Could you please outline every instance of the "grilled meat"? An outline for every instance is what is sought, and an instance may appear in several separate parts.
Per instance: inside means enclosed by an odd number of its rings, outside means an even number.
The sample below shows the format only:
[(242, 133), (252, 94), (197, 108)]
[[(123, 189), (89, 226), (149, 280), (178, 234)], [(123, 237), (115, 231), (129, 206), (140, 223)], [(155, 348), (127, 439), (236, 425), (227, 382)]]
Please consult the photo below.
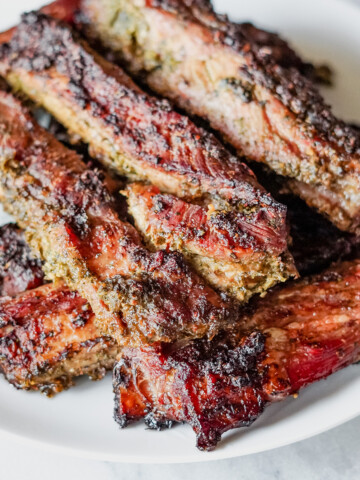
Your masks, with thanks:
[[(238, 317), (227, 302), (204, 284), (187, 266), (179, 254), (150, 252), (144, 248), (135, 229), (119, 218), (102, 174), (87, 167), (78, 155), (63, 146), (43, 131), (11, 95), (0, 95), (0, 139), (1, 199), (25, 229), (34, 249), (44, 258), (47, 275), (59, 282), (20, 292), (42, 282), (41, 261), (33, 259), (15, 227), (5, 227), (0, 234), (0, 266), (3, 292), (17, 296), (0, 298), (0, 366), (9, 381), (19, 388), (40, 390), (51, 396), (72, 384), (72, 377), (86, 373), (96, 379), (112, 366), (122, 344), (120, 359), (114, 371), (115, 416), (121, 427), (142, 417), (151, 429), (176, 421), (189, 422), (195, 430), (199, 449), (213, 449), (224, 431), (253, 423), (267, 404), (297, 392), (302, 387), (360, 359), (360, 260), (340, 265), (319, 276), (274, 289), (265, 299), (259, 299), (243, 310), (242, 324), (225, 333), (195, 340), (188, 337), (212, 336)], [(54, 88), (49, 98), (45, 93), (41, 102), (55, 114), (57, 96), (70, 91), (69, 104), (58, 117), (71, 130), (79, 118), (79, 133), (101, 160), (133, 179), (153, 181), (158, 187), (132, 183), (127, 189), (130, 208), (139, 228), (155, 247), (182, 251), (196, 265), (194, 258), (209, 259), (210, 270), (229, 265), (223, 287), (226, 291), (236, 264), (252, 279), (243, 283), (249, 291), (262, 291), (295, 271), (287, 258), (284, 209), (262, 190), (248, 169), (227, 153), (212, 153), (221, 146), (209, 135), (200, 146), (193, 123), (164, 124), (160, 110), (169, 113), (168, 104), (151, 103), (122, 73), (105, 63), (82, 43), (76, 44), (70, 31), (46, 17), (30, 14), (11, 42), (1, 49), (8, 80), (35, 98), (40, 84)], [(120, 78), (131, 101), (142, 99), (148, 113), (159, 114), (158, 132), (149, 132), (146, 124), (138, 127), (139, 143), (129, 136), (125, 119), (91, 104), (90, 84), (79, 93), (78, 84), (64, 83), (62, 68), (83, 80), (83, 72), (68, 66), (78, 55), (88, 68), (87, 60), (93, 56), (92, 79), (97, 78), (96, 65), (104, 68), (109, 92)], [(76, 54), (48, 64), (38, 44), (29, 56), (31, 67), (26, 68), (25, 42), (31, 25), (55, 31), (54, 44), (48, 43), (48, 61), (60, 43), (66, 51), (68, 41), (77, 46)], [(272, 52), (283, 65), (287, 46), (271, 36), (265, 37), (251, 25), (243, 25), (241, 34), (256, 45), (274, 42)], [(168, 157), (162, 144), (140, 154), (150, 134), (165, 139), (174, 152)], [(85, 126), (88, 118), (95, 123), (99, 114), (102, 140), (90, 138)], [(179, 125), (185, 132), (190, 163), (181, 147), (175, 147), (172, 135), (179, 136)], [(122, 136), (115, 155), (103, 140), (108, 131)], [(252, 270), (251, 276), (246, 263), (257, 263), (261, 287)], [(97, 110), (81, 116), (81, 103)], [(142, 124), (143, 105), (133, 122)], [(85, 299), (61, 282), (61, 278), (84, 295)], [(96, 98), (106, 105), (106, 88)], [(142, 339), (175, 343), (141, 343)], [(98, 326), (111, 336), (101, 337)], [(88, 301), (96, 310), (97, 320)], [(28, 78), (35, 80), (25, 87)], [(156, 163), (150, 156), (157, 154)]]
[(13, 296), (19, 293), (38, 287), (44, 283), (44, 276), (41, 261), (32, 255), (30, 249), (26, 243), (24, 236), (14, 224), (8, 224), (0, 227), (0, 296)]
[[(50, 396), (72, 385), (74, 377), (87, 373), (93, 381), (102, 378), (107, 370), (112, 368), (120, 349), (110, 337), (100, 337), (95, 325), (95, 317), (86, 301), (63, 285), (54, 286), (50, 285), (41, 286), (44, 282), (40, 261), (33, 257), (20, 229), (15, 224), (8, 224), (0, 227), (0, 244), (1, 248), (0, 263), (1, 279), (0, 318), (0, 368), (9, 382), (22, 389), (40, 390)], [(5, 295), (17, 295), (14, 299)]]
[(312, 274), (319, 273), (336, 261), (352, 260), (360, 257), (360, 236), (339, 230), (331, 222), (307, 205), (304, 201), (290, 193), (284, 186), (281, 178), (264, 165), (252, 163), (252, 167), (261, 184), (268, 190), (275, 199), (287, 206), (287, 216), (291, 241), (289, 245), (289, 249), (295, 261), (296, 268), (302, 276)]
[[(304, 61), (289, 45), (286, 41), (274, 33), (263, 30), (258, 28), (249, 22), (243, 23), (231, 23), (226, 15), (218, 15), (216, 17), (218, 21), (216, 27), (227, 33), (230, 22), (234, 31), (234, 35), (239, 36), (254, 48), (259, 50), (264, 57), (269, 57), (279, 65), (286, 68), (295, 68), (302, 74), (315, 82), (327, 85), (332, 85), (332, 71), (330, 67), (324, 64), (315, 66), (309, 62)], [(209, 13), (209, 26), (211, 29), (214, 18), (214, 12), (211, 0), (202, 0), (204, 8), (207, 8)], [(75, 19), (71, 12), (71, 8), (67, 7), (67, 17), (62, 16), (68, 21), (76, 22), (76, 9), (75, 12)], [(204, 10), (202, 8), (202, 19), (205, 20)], [(79, 0), (77, 8), (80, 8), (81, 0)]]
[[(160, 101), (141, 92), (122, 71), (99, 57), (65, 25), (41, 14), (31, 13), (25, 16), (8, 44), (2, 45), (0, 53), (0, 71), (14, 87), (23, 91), (45, 107), (60, 121), (90, 145), (92, 154), (98, 157), (102, 162), (131, 179), (144, 180), (158, 186), (160, 190), (212, 209), (212, 217), (220, 222), (225, 216), (231, 230), (235, 232), (237, 247), (244, 252), (243, 263), (248, 271), (249, 285), (244, 282), (243, 288), (247, 297), (256, 291), (263, 291), (281, 279), (294, 275), (293, 264), (287, 252), (285, 210), (282, 205), (274, 201), (257, 182), (255, 177), (247, 167), (223, 148), (215, 138), (202, 129), (195, 126), (189, 119), (174, 112), (166, 101)], [(253, 254), (257, 255), (264, 269), (259, 276), (251, 265)], [(257, 289), (253, 288), (252, 277), (257, 277), (258, 282)]]
[(101, 333), (113, 336), (121, 343), (128, 341), (137, 342), (145, 337), (149, 341), (169, 341), (186, 337), (213, 336), (219, 329), (238, 319), (235, 310), (209, 287), (189, 268), (180, 254), (163, 252), (151, 253), (145, 249), (135, 228), (120, 219), (113, 206), (112, 199), (104, 185), (103, 175), (96, 170), (89, 170), (79, 155), (63, 146), (37, 124), (19, 102), (8, 94), (1, 94), (0, 99), (0, 198), (9, 212), (14, 215), (21, 227), (25, 229), (31, 245), (46, 260), (44, 268), (49, 278), (64, 280), (72, 289), (76, 289), (93, 307)]
[(197, 340), (182, 346), (160, 345), (156, 347), (127, 348), (123, 350), (121, 359), (114, 369), (115, 418), (122, 427), (143, 417), (150, 428), (158, 428), (173, 421), (185, 421), (191, 425), (197, 436), (197, 447), (207, 450), (214, 448), (224, 432), (230, 429), (250, 425), (261, 413), (266, 405), (295, 393), (301, 388), (334, 372), (360, 359), (360, 259), (351, 263), (343, 263), (316, 277), (291, 283), (281, 288), (277, 287), (263, 299), (259, 300), (244, 312), (242, 327), (231, 334), (221, 335), (212, 341)]
[(83, 0), (81, 18), (90, 33), (122, 56), (131, 71), (145, 79), (152, 89), (170, 98), (186, 111), (204, 118), (233, 146), (251, 159), (266, 164), (285, 179), (290, 189), (326, 216), (340, 229), (355, 232), (360, 232), (360, 133), (335, 117), (313, 84), (292, 66), (284, 66), (271, 49), (251, 40), (241, 27), (215, 14), (205, 0)]
[(234, 212), (225, 212), (221, 215), (217, 214), (213, 215), (211, 210), (198, 205), (188, 203), (170, 194), (162, 194), (157, 187), (135, 183), (128, 185), (124, 193), (128, 196), (129, 213), (133, 216), (137, 229), (141, 231), (148, 244), (157, 249), (172, 250), (182, 252), (191, 265), (213, 286), (221, 290), (243, 302), (255, 293), (260, 292), (270, 287), (276, 281), (285, 281), (289, 270), (282, 271), (278, 270), (272, 271), (272, 266), (261, 252), (255, 252), (250, 248), (239, 247), (239, 238), (242, 234), (241, 230), (236, 230), (232, 221)]
[(36, 390), (51, 396), (73, 385), (73, 378), (82, 375), (89, 375), (92, 380), (101, 379), (113, 365), (120, 348), (114, 339), (100, 335), (96, 324), (95, 317), (88, 303), (75, 292), (70, 291), (65, 285), (48, 284), (18, 295), (14, 298), (6, 297), (0, 298), (0, 368), (9, 382), (19, 389)]

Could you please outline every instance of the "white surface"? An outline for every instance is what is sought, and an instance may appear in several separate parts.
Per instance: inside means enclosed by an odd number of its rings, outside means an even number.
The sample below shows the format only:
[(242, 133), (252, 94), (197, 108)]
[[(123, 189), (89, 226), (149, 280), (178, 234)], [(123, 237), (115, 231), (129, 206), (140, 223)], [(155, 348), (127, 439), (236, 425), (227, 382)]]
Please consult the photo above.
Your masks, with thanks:
[(0, 438), (0, 478), (5, 480), (84, 480), (236, 480), (358, 480), (360, 476), (359, 438), (360, 418), (308, 440), (275, 450), (239, 458), (194, 464), (166, 465), (141, 465), (91, 461), (50, 453), (31, 447), (27, 448), (8, 438)]
[[(2, 404), (0, 411), (0, 428), (26, 439), (44, 443), (42, 448), (55, 449), (65, 452), (92, 458), (133, 462), (173, 462), (204, 461), (241, 455), (264, 450), (296, 441), (319, 433), (360, 414), (360, 370), (358, 366), (354, 366), (304, 391), (297, 400), (289, 399), (285, 402), (271, 407), (255, 425), (247, 430), (231, 432), (217, 450), (209, 454), (197, 452), (194, 448), (194, 438), (190, 428), (181, 426), (162, 433), (147, 431), (141, 425), (120, 431), (112, 420), (112, 396), (109, 378), (95, 385), (83, 380), (78, 387), (51, 400), (29, 393), (17, 392), (1, 380), (0, 389)], [(285, 34), (311, 60), (328, 61), (336, 67), (336, 89), (325, 91), (326, 96), (335, 106), (337, 113), (350, 120), (360, 120), (360, 101), (357, 83), (360, 76), (360, 11), (350, 4), (340, 0), (307, 0), (300, 2), (285, 0), (253, 0), (249, 2), (241, 2), (234, 0), (218, 0), (217, 4), (231, 13), (234, 18), (250, 19)], [(0, 30), (16, 21), (16, 12), (39, 5), (38, 1), (13, 0), (2, 13), (0, 20)]]

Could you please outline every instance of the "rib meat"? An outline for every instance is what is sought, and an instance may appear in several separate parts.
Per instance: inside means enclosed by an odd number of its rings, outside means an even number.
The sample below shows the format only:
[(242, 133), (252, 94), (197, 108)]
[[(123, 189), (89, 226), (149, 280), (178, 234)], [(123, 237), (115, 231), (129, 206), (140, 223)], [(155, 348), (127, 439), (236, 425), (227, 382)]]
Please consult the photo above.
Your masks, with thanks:
[[(265, 55), (270, 55), (277, 60), (276, 62), (285, 67), (293, 67), (297, 69), (304, 75), (319, 83), (331, 84), (331, 79), (332, 73), (329, 67), (325, 65), (315, 66), (309, 62), (303, 60), (290, 46), (290, 45), (276, 34), (258, 28), (249, 22), (244, 22), (236, 25), (236, 27), (243, 36), (251, 43), (262, 48)], [(55, 1), (41, 8), (41, 12), (72, 24), (81, 21), (81, 13), (80, 9), (82, 0), (55, 0)], [(211, 3), (207, 0), (203, 0), (203, 13), (207, 9), (209, 13), (209, 21), (211, 25), (213, 13)], [(226, 15), (218, 15), (219, 24), (223, 20), (222, 27), (225, 31), (228, 27), (228, 19)], [(0, 42), (9, 40), (9, 32), (4, 32), (0, 37)]]
[[(0, 244), (2, 253), (0, 257), (1, 286), (0, 311), (0, 368), (7, 380), (18, 388), (29, 390), (38, 390), (51, 396), (72, 385), (74, 377), (86, 374), (94, 380), (102, 378), (107, 370), (111, 369), (120, 350), (113, 339), (99, 335), (95, 323), (95, 317), (86, 301), (63, 285), (43, 285), (44, 281), (40, 261), (33, 257), (20, 229), (13, 224), (8, 224), (0, 227)], [(11, 298), (5, 295), (16, 296)]]
[(103, 174), (96, 170), (87, 168), (79, 155), (63, 146), (37, 124), (24, 108), (10, 94), (1, 94), (0, 99), (0, 197), (6, 209), (15, 216), (20, 226), (25, 229), (32, 247), (46, 260), (44, 268), (49, 278), (63, 280), (89, 302), (95, 312), (101, 333), (113, 336), (121, 343), (128, 341), (136, 342), (144, 338), (150, 341), (169, 341), (186, 337), (213, 336), (219, 329), (238, 319), (235, 310), (200, 279), (187, 265), (180, 254), (163, 252), (151, 253), (143, 246), (135, 228), (120, 219), (113, 205), (112, 199), (104, 185)]
[[(220, 222), (225, 215), (229, 224), (229, 228), (238, 233), (236, 237), (237, 247), (244, 252), (243, 261), (249, 277), (258, 277), (258, 289), (253, 289), (252, 283), (242, 286), (247, 296), (256, 291), (263, 291), (281, 279), (294, 275), (294, 268), (287, 251), (286, 210), (282, 205), (274, 201), (257, 182), (255, 176), (238, 158), (233, 156), (211, 135), (171, 109), (167, 101), (160, 101), (141, 92), (121, 70), (98, 56), (64, 24), (38, 13), (31, 13), (25, 15), (9, 43), (2, 46), (0, 52), (0, 71), (15, 88), (23, 91), (50, 111), (60, 122), (90, 145), (92, 154), (107, 165), (131, 179), (147, 181), (157, 186), (163, 192), (174, 194), (184, 200), (211, 208), (213, 217)], [(257, 255), (264, 268), (260, 276), (252, 267), (253, 254)]]
[(266, 405), (295, 393), (301, 388), (334, 372), (360, 359), (360, 259), (351, 263), (343, 263), (318, 276), (291, 283), (281, 288), (277, 287), (263, 299), (259, 300), (243, 313), (242, 327), (229, 334), (219, 336), (211, 342), (199, 339), (182, 346), (159, 345), (155, 347), (124, 348), (121, 359), (114, 370), (115, 418), (122, 427), (143, 417), (150, 428), (160, 428), (164, 424), (175, 421), (186, 422), (192, 426), (197, 436), (197, 447), (208, 450), (214, 448), (224, 432), (230, 429), (250, 425), (261, 413)]
[(283, 186), (282, 178), (261, 164), (252, 164), (255, 174), (259, 180), (275, 199), (287, 207), (287, 216), (291, 241), (288, 248), (294, 259), (296, 267), (301, 276), (319, 273), (337, 261), (352, 260), (360, 257), (360, 237), (352, 233), (341, 231), (327, 219), (310, 207), (301, 199), (288, 192), (288, 189)]
[[(210, 284), (243, 302), (255, 293), (260, 292), (268, 288), (276, 281), (285, 281), (288, 271), (274, 271), (268, 279), (268, 273), (272, 267), (260, 252), (255, 252), (250, 248), (239, 247), (239, 238), (244, 233), (239, 229), (234, 228), (233, 211), (212, 215), (212, 210), (196, 204), (190, 204), (170, 194), (162, 194), (157, 187), (136, 183), (127, 186), (124, 192), (128, 199), (129, 213), (133, 216), (137, 229), (142, 233), (148, 244), (157, 249), (180, 251), (193, 266)], [(247, 268), (250, 263), (252, 268)]]
[(202, 117), (239, 151), (253, 160), (264, 163), (286, 179), (289, 187), (343, 230), (360, 232), (360, 133), (335, 117), (311, 81), (302, 75), (298, 68), (280, 61), (273, 49), (253, 41), (244, 29), (215, 14), (207, 0), (83, 0), (81, 18), (90, 35), (100, 38), (102, 42), (122, 56), (132, 73), (142, 76), (153, 90), (170, 98), (188, 112)]

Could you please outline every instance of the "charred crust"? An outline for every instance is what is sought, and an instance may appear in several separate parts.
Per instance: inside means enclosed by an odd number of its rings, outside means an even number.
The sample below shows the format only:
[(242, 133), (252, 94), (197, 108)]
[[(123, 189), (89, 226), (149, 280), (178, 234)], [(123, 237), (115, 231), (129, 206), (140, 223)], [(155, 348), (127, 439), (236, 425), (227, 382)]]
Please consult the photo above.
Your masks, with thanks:
[(262, 332), (255, 331), (246, 338), (244, 343), (238, 345), (238, 338), (236, 334), (220, 335), (210, 342), (205, 340), (197, 340), (171, 354), (169, 354), (165, 363), (165, 368), (181, 369), (186, 365), (190, 366), (190, 371), (196, 371), (196, 375), (206, 375), (211, 374), (237, 377), (237, 384), (239, 387), (251, 384), (260, 380), (256, 371), (256, 368), (260, 360), (264, 357), (266, 336)]
[(115, 403), (114, 414), (114, 419), (121, 429), (124, 428), (125, 428), (130, 424), (137, 420), (135, 418), (134, 420), (123, 414), (119, 414), (118, 407), (119, 409), (119, 407), (116, 401)]
[[(210, 342), (203, 340), (195, 340), (182, 347), (162, 345), (161, 355), (157, 350), (154, 354), (159, 357), (164, 375), (169, 375), (168, 384), (166, 389), (167, 393), (173, 394), (182, 403), (175, 409), (175, 417), (177, 421), (185, 421), (191, 425), (197, 434), (197, 445), (199, 449), (208, 451), (213, 449), (221, 438), (222, 433), (231, 428), (249, 425), (257, 418), (262, 411), (266, 403), (261, 392), (263, 377), (259, 367), (266, 355), (265, 346), (266, 336), (260, 332), (256, 331), (248, 335), (239, 333), (230, 333), (219, 335)], [(164, 420), (173, 420), (172, 412), (169, 416), (168, 408), (172, 409), (171, 405), (165, 406), (160, 402), (155, 401), (146, 417), (148, 427), (156, 429), (163, 428)], [(203, 391), (204, 385), (208, 385), (209, 391), (205, 396)], [(145, 376), (151, 375), (150, 371)]]
[(121, 389), (124, 388), (126, 389), (131, 383), (131, 379), (128, 372), (131, 371), (130, 366), (128, 362), (125, 358), (121, 358), (115, 365), (113, 369), (113, 382), (114, 404), (114, 410), (113, 414), (115, 422), (121, 427), (119, 428), (125, 428), (128, 424), (132, 423), (131, 418), (122, 412), (121, 405)]
[(96, 168), (93, 170), (85, 170), (79, 177), (75, 185), (73, 193), (70, 197), (63, 195), (59, 198), (59, 202), (66, 207), (61, 210), (69, 226), (80, 239), (84, 239), (90, 231), (87, 209), (93, 204), (95, 200), (100, 203), (114, 203), (114, 199), (109, 193), (104, 186), (104, 182), (105, 176), (103, 172)]
[(130, 378), (128, 372), (131, 366), (128, 360), (124, 358), (121, 358), (115, 365), (113, 371), (113, 389), (115, 393), (117, 393), (119, 389), (119, 388), (124, 387), (126, 388), (129, 384), (130, 382)]
[(257, 58), (255, 51), (251, 60), (250, 67), (244, 72), (256, 83), (260, 84), (271, 91), (296, 117), (311, 128), (310, 133), (321, 137), (324, 141), (328, 141), (348, 155), (355, 154), (360, 155), (360, 133), (346, 123), (337, 119), (332, 112), (330, 106), (325, 103), (323, 98), (311, 81), (303, 76), (295, 69), (286, 69), (271, 61), (264, 62), (264, 59)]
[(232, 238), (236, 239), (237, 244), (244, 248), (251, 248), (255, 252), (260, 250), (258, 243), (254, 237), (243, 231), (242, 227), (235, 221), (234, 223), (234, 216), (233, 212), (220, 212), (210, 217), (210, 222), (213, 226), (219, 230), (224, 230), (228, 236)]
[[(142, 328), (151, 337), (153, 327), (157, 338), (165, 338), (174, 339), (183, 336), (192, 336), (196, 337), (204, 335), (212, 336), (218, 329), (218, 325), (229, 325), (236, 319), (236, 312), (228, 303), (220, 301), (216, 306), (208, 301), (209, 290), (205, 284), (197, 282), (198, 278), (191, 271), (180, 254), (176, 252), (168, 253), (162, 251), (155, 254), (155, 258), (143, 266), (143, 272), (136, 278), (124, 278), (118, 275), (106, 281), (106, 291), (119, 293), (123, 300), (127, 323), (136, 328), (139, 322), (139, 316), (144, 318)], [(192, 308), (188, 309), (189, 293), (191, 291), (192, 301)], [(162, 314), (166, 305), (166, 321)], [(159, 323), (153, 323), (156, 315)], [(146, 310), (147, 315), (143, 317)]]
[[(18, 67), (28, 71), (41, 72), (55, 67), (58, 72), (66, 75), (69, 79), (69, 87), (72, 91), (77, 102), (81, 108), (90, 108), (95, 116), (102, 117), (106, 123), (121, 132), (125, 127), (125, 122), (112, 111), (108, 109), (109, 105), (104, 106), (95, 100), (86, 86), (88, 82), (92, 82), (101, 76), (101, 69), (94, 60), (93, 56), (80, 38), (79, 34), (63, 22), (54, 19), (44, 14), (34, 11), (22, 15), (22, 20), (10, 42), (0, 46), (0, 58), (7, 58), (12, 66)], [(118, 84), (117, 95), (122, 96), (141, 96), (143, 95), (123, 85)], [(168, 102), (159, 100), (159, 104)], [(26, 55), (21, 54), (26, 51)]]
[(8, 295), (13, 296), (26, 290), (38, 287), (44, 283), (44, 275), (42, 269), (42, 263), (39, 259), (34, 257), (26, 242), (23, 234), (19, 228), (14, 224), (8, 224), (0, 227), (0, 295), (4, 296)]
[(89, 321), (91, 316), (93, 315), (92, 311), (88, 305), (84, 305), (83, 311), (77, 315), (76, 316), (72, 322), (75, 327), (80, 328), (84, 327)]

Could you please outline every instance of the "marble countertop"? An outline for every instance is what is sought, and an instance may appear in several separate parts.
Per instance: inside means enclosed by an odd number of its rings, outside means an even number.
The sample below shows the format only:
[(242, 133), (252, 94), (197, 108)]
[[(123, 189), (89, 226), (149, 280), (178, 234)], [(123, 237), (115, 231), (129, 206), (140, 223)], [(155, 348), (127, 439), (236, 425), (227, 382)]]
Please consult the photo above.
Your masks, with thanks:
[(84, 460), (42, 451), (38, 448), (26, 446), (10, 437), (0, 437), (0, 478), (8, 480), (41, 480), (46, 477), (55, 480), (72, 480), (85, 478), (89, 480), (158, 480), (164, 478), (179, 480), (190, 478), (201, 480), (237, 479), (248, 480), (355, 480), (360, 478), (360, 416), (358, 418), (326, 433), (286, 447), (254, 455), (228, 460), (191, 464), (169, 465), (136, 465)]

